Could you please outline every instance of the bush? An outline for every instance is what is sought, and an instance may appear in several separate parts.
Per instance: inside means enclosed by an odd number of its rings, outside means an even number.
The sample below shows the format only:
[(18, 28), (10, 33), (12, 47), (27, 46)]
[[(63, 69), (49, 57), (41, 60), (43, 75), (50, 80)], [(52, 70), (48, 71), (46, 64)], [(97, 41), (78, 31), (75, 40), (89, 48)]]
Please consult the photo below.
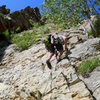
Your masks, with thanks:
[(100, 58), (96, 57), (95, 58), (89, 59), (86, 60), (81, 63), (77, 68), (77, 72), (83, 75), (87, 72), (91, 71), (92, 70), (96, 67), (100, 65)]
[(37, 34), (33, 32), (33, 33), (26, 32), (22, 32), (19, 36), (19, 34), (13, 34), (12, 37), (12, 43), (15, 43), (16, 44), (15, 48), (21, 51), (27, 49), (29, 48), (27, 47), (29, 47), (34, 43), (35, 43), (38, 37), (38, 35)]
[(91, 30), (87, 32), (89, 36), (94, 34), (95, 32), (92, 30)]
[(39, 25), (37, 29), (35, 26), (35, 31), (37, 34), (37, 35), (41, 36), (50, 32), (50, 30), (48, 26), (47, 25), (43, 26), (41, 25), (40, 27)]
[(50, 29), (49, 28), (45, 26), (42, 30), (41, 32), (42, 34), (46, 34), (50, 32)]
[(47, 26), (43, 26), (38, 24), (33, 24), (36, 26), (33, 28), (33, 32), (31, 33), (27, 31), (25, 31), (20, 34), (12, 34), (11, 39), (12, 43), (16, 44), (15, 48), (21, 51), (27, 49), (33, 44), (37, 42), (39, 37), (40, 37), (44, 34), (50, 33), (48, 32), (50, 31), (49, 28)]

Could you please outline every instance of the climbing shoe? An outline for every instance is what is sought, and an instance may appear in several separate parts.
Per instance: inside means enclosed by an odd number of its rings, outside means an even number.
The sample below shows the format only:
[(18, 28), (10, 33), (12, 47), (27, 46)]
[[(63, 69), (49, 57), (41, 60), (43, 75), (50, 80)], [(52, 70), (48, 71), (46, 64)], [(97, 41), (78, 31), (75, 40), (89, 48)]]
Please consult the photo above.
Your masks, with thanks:
[(46, 63), (49, 69), (52, 69), (52, 66), (50, 62), (49, 61), (48, 59), (46, 62)]

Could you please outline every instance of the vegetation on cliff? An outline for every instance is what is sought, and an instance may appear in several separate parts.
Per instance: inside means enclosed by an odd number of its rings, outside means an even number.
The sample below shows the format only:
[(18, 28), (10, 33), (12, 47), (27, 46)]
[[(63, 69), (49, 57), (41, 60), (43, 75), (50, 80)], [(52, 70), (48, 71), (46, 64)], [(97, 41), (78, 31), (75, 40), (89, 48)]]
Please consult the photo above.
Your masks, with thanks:
[[(8, 21), (4, 23), (4, 22), (2, 23), (3, 25), (0, 24), (2, 26), (6, 26), (1, 28), (6, 30), (2, 32), (1, 31), (0, 36), (6, 37), (6, 39), (1, 39), (0, 37), (0, 41), (5, 40), (3, 41), (7, 40), (7, 44), (6, 42), (3, 42), (1, 45), (1, 47), (7, 45), (9, 40), (9, 43), (15, 43), (19, 49), (20, 50), (24, 50), (31, 46), (32, 44), (36, 42), (37, 38), (40, 38), (43, 34), (51, 32), (49, 31), (52, 30), (62, 30), (67, 29), (73, 27), (75, 27), (83, 22), (84, 18), (88, 20), (91, 26), (91, 30), (87, 32), (89, 35), (98, 36), (99, 33), (100, 35), (100, 18), (95, 20), (94, 23), (91, 19), (91, 16), (94, 15), (99, 15), (99, 12), (95, 9), (95, 5), (99, 6), (100, 3), (99, 0), (80, 0), (82, 1), (76, 0), (51, 0), (44, 0), (44, 2), (42, 5), (42, 16), (40, 16), (40, 14), (37, 8), (34, 9), (35, 10), (37, 11), (37, 15), (35, 15), (35, 13), (33, 11), (33, 8), (27, 7), (19, 12), (13, 12), (17, 17), (13, 19), (19, 19), (21, 18), (21, 21), (19, 20), (18, 23), (14, 23), (14, 21), (11, 22), (11, 21), (7, 19)], [(28, 27), (35, 27), (30, 29), (34, 31), (31, 34), (27, 31), (22, 32), (20, 36), (18, 33), (19, 33), (25, 29), (28, 29)], [(4, 18), (1, 15), (0, 19), (1, 23)], [(21, 15), (19, 14), (24, 15), (23, 19), (22, 17), (19, 16), (19, 17), (16, 15)], [(12, 18), (15, 16), (12, 14), (10, 14), (10, 17)], [(7, 25), (9, 24), (10, 26), (10, 24), (14, 26), (9, 27)], [(26, 19), (30, 20), (27, 23)], [(27, 19), (25, 16), (28, 14)], [(39, 20), (39, 22), (37, 21), (33, 21), (35, 20)], [(19, 41), (20, 39), (20, 43)], [(39, 17), (36, 17), (37, 16)], [(45, 25), (42, 25), (43, 24)], [(10, 29), (7, 29), (8, 28)]]
[(87, 59), (82, 62), (77, 68), (77, 72), (83, 75), (92, 71), (95, 67), (100, 66), (100, 58), (99, 57), (95, 57), (91, 59)]
[(49, 0), (45, 0), (44, 4), (42, 5), (44, 17), (46, 17), (46, 19), (49, 19), (47, 21), (51, 22), (49, 21), (56, 23), (54, 24), (61, 22), (65, 22), (67, 26), (67, 27), (71, 27), (78, 24), (78, 23), (82, 23), (80, 22), (85, 18), (86, 18), (90, 19), (91, 15), (96, 15), (100, 13), (95, 9), (95, 7), (93, 6), (98, 5), (100, 4), (99, 0), (79, 0), (81, 1), (77, 0), (51, 0), (53, 1)]

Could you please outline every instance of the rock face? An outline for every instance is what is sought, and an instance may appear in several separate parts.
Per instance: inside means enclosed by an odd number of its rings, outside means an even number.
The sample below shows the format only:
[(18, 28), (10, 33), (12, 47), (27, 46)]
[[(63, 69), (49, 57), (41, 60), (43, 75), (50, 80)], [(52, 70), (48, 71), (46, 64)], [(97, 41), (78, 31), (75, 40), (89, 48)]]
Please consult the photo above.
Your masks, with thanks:
[[(34, 100), (34, 96), (32, 95), (36, 95), (36, 98), (39, 98), (39, 94), (41, 99), (40, 99), (36, 99), (36, 100), (40, 100), (42, 99), (45, 100), (54, 100), (66, 100), (66, 98), (69, 100), (92, 100), (92, 96), (88, 90), (87, 90), (85, 85), (79, 78), (76, 73), (74, 68), (70, 64), (70, 63), (67, 59), (63, 60), (57, 65), (56, 66), (56, 61), (54, 57), (52, 60), (53, 69), (51, 70), (45, 65), (45, 61), (48, 55), (45, 50), (44, 46), (41, 44), (36, 46), (35, 46), (32, 48), (23, 52), (14, 54), (14, 50), (10, 48), (5, 51), (5, 55), (0, 67), (3, 66), (5, 66), (5, 68), (2, 68), (0, 74), (0, 87), (3, 86), (0, 90), (1, 95), (0, 96), (1, 100), (6, 99), (10, 99), (12, 98), (16, 100), (19, 98), (21, 100), (25, 99), (26, 100), (31, 100), (27, 98), (30, 97)], [(10, 59), (9, 57), (10, 55)]]
[(28, 29), (32, 26), (30, 22), (31, 19), (33, 22), (37, 22), (41, 24), (42, 23), (41, 20), (41, 16), (38, 8), (36, 7), (37, 8), (32, 8), (28, 6), (29, 7), (25, 7), (27, 8), (20, 10), (22, 11), (16, 11), (7, 15), (0, 15), (0, 32), (2, 32), (8, 29), (10, 33), (12, 31), (17, 31), (15, 30), (19, 28), (20, 31)]
[[(100, 36), (100, 15), (95, 15), (97, 16), (91, 16), (91, 21), (89, 20), (84, 20), (84, 21), (83, 25), (79, 26), (82, 28), (84, 28), (85, 31), (88, 32), (96, 33), (94, 34), (95, 38), (96, 36)], [(91, 34), (92, 33), (90, 33), (90, 34)]]
[(80, 44), (78, 44), (75, 46), (77, 47), (71, 50), (72, 54), (68, 56), (70, 57), (79, 59), (83, 59), (89, 57), (87, 56), (99, 55), (100, 53), (100, 49), (98, 49), (98, 46), (100, 46), (100, 39), (98, 38), (94, 38), (96, 39), (89, 39), (85, 42)]
[[(75, 68), (74, 68), (77, 63), (78, 57), (80, 60), (80, 57), (85, 57), (88, 55), (99, 55), (100, 51), (97, 49), (94, 48), (98, 46), (95, 46), (95, 45), (100, 43), (100, 39), (94, 38), (96, 39), (90, 39), (80, 44), (79, 44), (75, 41), (74, 45), (76, 43), (76, 46), (75, 48), (71, 49), (71, 54), (69, 55), (70, 59), (71, 60), (65, 59), (64, 59), (60, 62), (57, 64), (56, 65), (56, 60), (54, 56), (51, 61), (52, 67), (52, 69), (50, 70), (45, 63), (47, 58), (49, 54), (45, 49), (44, 45), (43, 44), (33, 45), (33, 47), (29, 49), (22, 52), (15, 52), (15, 50), (10, 45), (5, 51), (5, 53), (0, 64), (0, 100), (94, 100), (93, 96), (97, 96), (97, 100), (99, 100), (98, 92), (99, 94), (99, 88), (97, 89), (96, 90), (93, 95), (91, 94), (86, 85), (80, 78), (77, 74)], [(64, 32), (65, 35), (68, 32)], [(90, 80), (94, 79), (92, 78), (92, 76)], [(84, 49), (85, 48), (86, 48), (85, 52)], [(93, 84), (95, 88), (96, 88), (94, 84)], [(99, 76), (95, 76), (98, 77), (99, 79)], [(84, 45), (84, 48), (81, 48), (83, 47)], [(90, 52), (91, 50), (91, 54)]]
[(98, 67), (94, 69), (92, 73), (90, 73), (88, 78), (82, 78), (82, 80), (86, 83), (88, 87), (93, 93), (93, 96), (97, 99), (95, 100), (100, 100), (100, 77), (98, 77), (100, 74), (100, 66), (98, 66)]
[(6, 8), (6, 5), (2, 5), (1, 7), (0, 5), (0, 13), (4, 14), (5, 15), (10, 13), (10, 10)]

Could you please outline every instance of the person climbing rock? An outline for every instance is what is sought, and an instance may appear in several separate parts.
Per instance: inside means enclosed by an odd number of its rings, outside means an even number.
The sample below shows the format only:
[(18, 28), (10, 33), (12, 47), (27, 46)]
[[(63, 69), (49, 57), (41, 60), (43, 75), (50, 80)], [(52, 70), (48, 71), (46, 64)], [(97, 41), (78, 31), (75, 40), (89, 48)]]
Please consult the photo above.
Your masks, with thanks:
[(56, 34), (50, 34), (43, 40), (43, 44), (44, 43), (46, 48), (50, 53), (50, 54), (46, 62), (48, 66), (48, 68), (49, 66), (51, 70), (51, 65), (50, 61), (51, 59), (54, 55), (55, 53), (57, 61), (58, 64), (61, 60), (61, 56), (63, 53), (63, 52), (67, 50), (68, 52), (67, 43), (67, 37), (65, 36), (58, 35), (58, 33), (54, 33)]

